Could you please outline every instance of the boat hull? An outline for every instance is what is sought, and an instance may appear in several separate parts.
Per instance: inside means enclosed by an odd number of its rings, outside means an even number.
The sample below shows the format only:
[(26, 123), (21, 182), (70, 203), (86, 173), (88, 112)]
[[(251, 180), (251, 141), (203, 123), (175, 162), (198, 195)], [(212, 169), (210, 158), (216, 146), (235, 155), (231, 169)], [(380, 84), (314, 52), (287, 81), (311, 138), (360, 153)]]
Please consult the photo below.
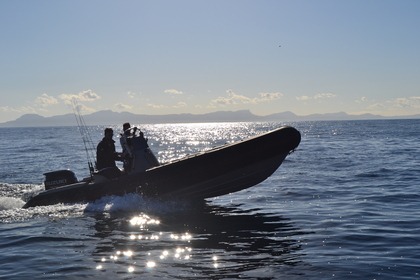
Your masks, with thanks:
[(146, 196), (156, 196), (160, 198), (203, 199), (220, 196), (239, 191), (253, 186), (263, 181), (275, 172), (290, 152), (297, 148), (301, 139), (300, 133), (293, 127), (286, 126), (269, 132), (237, 143), (229, 144), (207, 151), (203, 152), (152, 168), (140, 173), (126, 175), (101, 182), (92, 183), (82, 182), (45, 191), (40, 193), (25, 204), (24, 208), (42, 205), (47, 205), (59, 203), (72, 203), (93, 201), (108, 195), (123, 195), (129, 193), (139, 193)]

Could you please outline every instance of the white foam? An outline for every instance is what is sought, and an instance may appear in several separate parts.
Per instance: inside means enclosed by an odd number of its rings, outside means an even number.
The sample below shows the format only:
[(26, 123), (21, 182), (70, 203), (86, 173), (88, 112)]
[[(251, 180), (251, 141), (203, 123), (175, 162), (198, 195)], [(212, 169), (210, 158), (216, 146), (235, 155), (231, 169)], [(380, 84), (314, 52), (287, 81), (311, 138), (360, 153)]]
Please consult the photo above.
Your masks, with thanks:
[(10, 197), (0, 197), (0, 210), (6, 210), (18, 208), (21, 208), (25, 203), (24, 201), (18, 198)]
[(172, 213), (175, 211), (182, 211), (188, 207), (187, 203), (180, 201), (163, 201), (156, 199), (150, 198), (146, 198), (138, 194), (133, 193), (131, 194), (127, 194), (123, 196), (110, 196), (104, 197), (94, 202), (86, 204), (85, 212), (91, 212), (95, 213), (100, 212), (107, 212), (111, 213), (120, 212), (134, 212), (139, 211), (143, 212), (166, 213)]

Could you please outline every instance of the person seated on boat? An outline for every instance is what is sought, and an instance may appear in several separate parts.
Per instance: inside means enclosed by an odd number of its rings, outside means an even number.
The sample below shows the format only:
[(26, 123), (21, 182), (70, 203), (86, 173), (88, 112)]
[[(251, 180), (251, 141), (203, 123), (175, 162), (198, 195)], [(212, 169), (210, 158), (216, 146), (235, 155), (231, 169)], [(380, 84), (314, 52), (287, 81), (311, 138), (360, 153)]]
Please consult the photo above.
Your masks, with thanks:
[(115, 168), (117, 167), (115, 161), (117, 160), (121, 160), (121, 154), (116, 152), (115, 143), (113, 139), (113, 132), (112, 128), (106, 128), (104, 131), (104, 137), (97, 146), (97, 157), (96, 166), (97, 170), (99, 170), (110, 167)]
[(133, 153), (131, 139), (131, 127), (130, 123), (127, 122), (123, 124), (123, 130), (121, 134), (120, 135), (120, 144), (122, 148), (122, 155), (121, 155), (123, 162), (123, 167), (125, 172), (130, 172), (132, 167), (133, 157)]

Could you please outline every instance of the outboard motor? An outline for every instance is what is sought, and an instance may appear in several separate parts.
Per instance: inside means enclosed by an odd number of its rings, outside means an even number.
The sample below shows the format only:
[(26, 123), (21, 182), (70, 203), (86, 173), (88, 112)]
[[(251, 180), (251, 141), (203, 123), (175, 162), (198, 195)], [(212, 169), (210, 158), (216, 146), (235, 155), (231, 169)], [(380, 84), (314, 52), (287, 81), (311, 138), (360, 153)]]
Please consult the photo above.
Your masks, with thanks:
[(67, 170), (58, 170), (60, 171), (56, 171), (44, 173), (45, 177), (44, 185), (46, 190), (51, 189), (57, 188), (58, 187), (75, 183), (79, 182), (78, 181), (73, 171)]

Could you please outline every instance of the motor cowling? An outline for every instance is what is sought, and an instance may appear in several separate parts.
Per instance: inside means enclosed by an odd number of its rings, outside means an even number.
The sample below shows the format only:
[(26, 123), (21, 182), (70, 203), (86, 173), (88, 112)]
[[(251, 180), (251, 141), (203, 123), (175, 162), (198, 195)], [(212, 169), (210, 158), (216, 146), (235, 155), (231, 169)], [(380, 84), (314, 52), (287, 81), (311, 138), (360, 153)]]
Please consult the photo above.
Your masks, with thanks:
[(46, 190), (51, 189), (53, 189), (62, 186), (72, 184), (78, 182), (78, 181), (73, 171), (67, 170), (59, 170), (57, 171), (56, 171), (44, 173), (45, 177), (44, 185)]

